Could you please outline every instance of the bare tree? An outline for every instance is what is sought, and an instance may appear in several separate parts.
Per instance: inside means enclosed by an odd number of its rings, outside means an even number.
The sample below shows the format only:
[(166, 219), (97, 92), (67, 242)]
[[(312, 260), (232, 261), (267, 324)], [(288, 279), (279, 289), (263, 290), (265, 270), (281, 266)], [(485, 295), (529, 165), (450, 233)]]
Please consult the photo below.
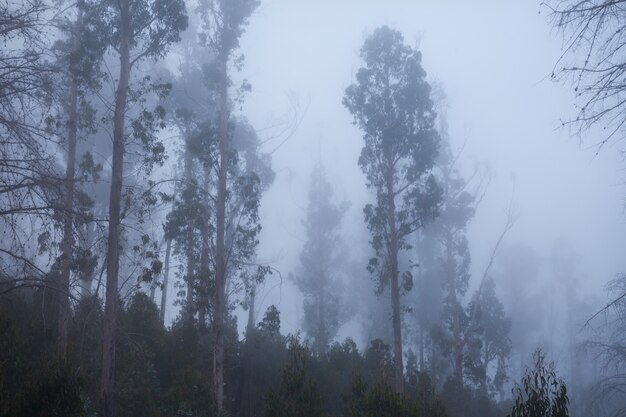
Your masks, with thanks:
[(610, 140), (623, 138), (626, 119), (626, 84), (624, 80), (626, 70), (626, 0), (553, 0), (541, 3), (549, 12), (550, 21), (563, 35), (563, 52), (557, 61), (552, 73), (552, 79), (572, 81), (577, 98), (577, 116), (572, 120), (568, 120), (563, 124), (573, 126), (580, 134), (596, 125), (602, 130), (600, 141), (593, 144), (598, 151)]
[(53, 215), (59, 204), (62, 193), (62, 175), (60, 167), (54, 157), (56, 146), (51, 117), (47, 116), (53, 104), (53, 81), (56, 69), (46, 58), (49, 26), (45, 16), (49, 9), (44, 2), (36, 0), (17, 2), (2, 0), (0, 4), (0, 139), (0, 230), (2, 234), (0, 245), (0, 277), (8, 285), (4, 291), (25, 286), (37, 286), (48, 285), (47, 274), (37, 266), (37, 254), (48, 249), (54, 229)]

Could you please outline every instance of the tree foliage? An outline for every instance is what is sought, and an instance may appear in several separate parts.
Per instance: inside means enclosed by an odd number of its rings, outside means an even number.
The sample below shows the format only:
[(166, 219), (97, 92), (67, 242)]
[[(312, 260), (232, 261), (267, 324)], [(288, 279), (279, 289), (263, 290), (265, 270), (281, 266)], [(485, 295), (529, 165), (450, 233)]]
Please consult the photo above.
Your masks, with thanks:
[(310, 339), (316, 353), (321, 356), (326, 353), (346, 315), (343, 309), (343, 300), (341, 276), (342, 262), (345, 262), (345, 248), (340, 233), (341, 221), (347, 206), (336, 204), (332, 201), (334, 189), (325, 176), (323, 167), (319, 163), (312, 172), (309, 190), (309, 202), (303, 223), (308, 238), (300, 255), (300, 271), (295, 278), (295, 283), (305, 296), (304, 309), (303, 329)]
[[(364, 143), (359, 159), (359, 165), (367, 178), (367, 187), (375, 193), (375, 204), (367, 204), (364, 209), (365, 220), (371, 235), (371, 243), (376, 255), (369, 262), (368, 269), (378, 280), (380, 292), (390, 283), (393, 315), (395, 377), (395, 387), (398, 392), (402, 392), (402, 349), (398, 253), (410, 247), (407, 238), (437, 216), (441, 197), (441, 191), (435, 180), (432, 170), (439, 147), (439, 136), (435, 128), (435, 114), (430, 96), (430, 86), (425, 80), (426, 74), (421, 65), (421, 54), (404, 44), (400, 33), (385, 26), (376, 30), (364, 43), (360, 53), (363, 63), (356, 76), (356, 83), (347, 88), (343, 102), (354, 118), (354, 123), (362, 130)], [(411, 271), (404, 271), (403, 276), (410, 276)]]

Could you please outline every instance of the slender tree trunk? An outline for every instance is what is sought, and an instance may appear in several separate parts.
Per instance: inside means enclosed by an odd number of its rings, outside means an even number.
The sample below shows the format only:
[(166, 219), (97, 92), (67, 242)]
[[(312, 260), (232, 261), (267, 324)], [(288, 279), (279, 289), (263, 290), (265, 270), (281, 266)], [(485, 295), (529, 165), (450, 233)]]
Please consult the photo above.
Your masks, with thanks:
[(113, 417), (115, 412), (114, 401), (114, 383), (118, 285), (121, 208), (121, 199), (123, 180), (123, 170), (125, 138), (125, 112), (127, 101), (127, 93), (130, 75), (130, 13), (129, 0), (119, 0), (120, 14), (120, 69), (118, 85), (116, 90), (113, 133), (113, 147), (110, 198), (109, 205), (109, 225), (107, 251), (107, 271), (104, 320), (103, 327), (102, 367), (100, 393), (100, 417)]
[[(165, 326), (165, 313), (167, 305), (167, 300), (169, 280), (170, 265), (170, 261), (172, 245), (171, 239), (166, 239), (166, 248), (164, 266), (164, 274), (161, 297), (160, 304), (160, 320), (162, 325)], [(172, 211), (174, 210), (177, 193), (178, 189), (175, 185), (172, 207)]]
[[(94, 272), (91, 270), (89, 274), (81, 277), (80, 292), (80, 299), (84, 300), (92, 295), (92, 286), (94, 278)], [(84, 247), (88, 247), (92, 246), (97, 237), (95, 237), (96, 233), (97, 227), (92, 224), (86, 224), (83, 229), (84, 243)]]
[(483, 391), (484, 395), (487, 395), (487, 374), (489, 362), (488, 353), (488, 346), (485, 342), (483, 348), (484, 352), (484, 358), (482, 366), (484, 371), (482, 375), (481, 376), (481, 390)]
[(218, 410), (223, 411), (224, 393), (224, 381), (223, 377), (224, 365), (224, 325), (226, 310), (226, 296), (225, 292), (226, 282), (226, 259), (225, 236), (226, 186), (228, 157), (227, 153), (228, 117), (227, 63), (226, 57), (222, 57), (222, 74), (224, 78), (220, 94), (219, 119), (219, 144), (220, 162), (218, 175), (216, 211), (216, 277), (214, 325), (215, 340), (213, 360), (214, 370), (214, 393), (217, 404)]
[(419, 346), (419, 368), (420, 372), (424, 372), (425, 370), (424, 353), (424, 334), (422, 326), (420, 326), (419, 329), (419, 338), (418, 342)]
[[(185, 308), (185, 315), (191, 320), (194, 314), (194, 304), (193, 300), (195, 268), (194, 241), (194, 232), (192, 226), (187, 224), (186, 235), (186, 281), (187, 286)], [(189, 142), (186, 146), (184, 158), (184, 174), (186, 187), (191, 187), (193, 174), (192, 170), (193, 166), (192, 154), (189, 148)], [(187, 142), (189, 139), (189, 134), (185, 135)]]
[[(196, 308), (198, 311), (198, 318), (199, 328), (203, 330), (207, 330), (207, 323), (206, 318), (209, 307), (209, 293), (208, 289), (210, 278), (210, 261), (211, 257), (210, 248), (210, 237), (208, 233), (203, 233), (201, 238), (202, 244), (200, 260), (201, 265), (201, 269), (205, 275), (204, 279), (207, 285), (199, 285), (198, 298)], [(210, 206), (209, 191), (208, 186), (210, 183), (211, 171), (208, 167), (204, 171), (204, 182), (208, 187), (204, 189), (202, 201), (203, 205), (209, 210)]]
[(161, 297), (161, 301), (160, 318), (162, 325), (165, 325), (165, 314), (167, 303), (167, 298), (169, 279), (170, 262), (171, 250), (171, 240), (168, 239), (166, 245), (166, 251), (164, 265), (164, 275), (162, 291)]
[(317, 343), (318, 356), (320, 357), (324, 355), (326, 351), (328, 345), (326, 325), (325, 320), (325, 299), (324, 286), (325, 282), (324, 280), (325, 276), (323, 272), (320, 273), (319, 292), (320, 290), (318, 303), (319, 305), (319, 323)]
[(247, 335), (251, 335), (254, 330), (255, 326), (255, 322), (254, 318), (255, 310), (256, 287), (254, 283), (252, 285), (249, 302), (248, 318), (247, 325), (246, 329)]
[(393, 333), (394, 341), (393, 345), (394, 357), (394, 384), (396, 393), (403, 393), (404, 387), (402, 343), (401, 327), (400, 294), (398, 278), (398, 238), (395, 214), (395, 203), (393, 185), (393, 170), (390, 170), (387, 176), (388, 200), (389, 206), (388, 210), (389, 238), (389, 270), (391, 286), (392, 318)]
[(459, 309), (460, 306), (457, 297), (456, 279), (453, 268), (454, 260), (452, 253), (453, 238), (449, 232), (448, 233), (446, 238), (447, 264), (447, 271), (453, 305), (454, 307), (452, 319), (453, 331), (454, 355), (454, 362), (455, 366), (454, 373), (455, 380), (459, 387), (463, 387), (463, 343), (460, 326)]
[[(65, 180), (66, 186), (64, 206), (64, 219), (63, 238), (61, 243), (62, 259), (60, 278), (58, 329), (59, 336), (58, 347), (60, 356), (65, 360), (67, 351), (68, 329), (68, 324), (70, 312), (69, 307), (70, 279), (74, 240), (73, 230), (74, 226), (74, 217), (75, 167), (77, 140), (77, 125), (78, 79), (72, 64), (70, 64), (71, 82), (69, 94), (68, 113), (68, 142), (66, 176)], [(80, 31), (82, 27), (83, 15), (82, 5), (78, 5), (77, 16), (73, 37), (73, 50), (77, 51), (80, 47)]]
[(239, 406), (236, 416), (254, 416), (254, 404), (253, 399), (256, 398), (255, 393), (255, 387), (252, 380), (253, 376), (252, 361), (254, 354), (255, 318), (256, 285), (253, 282), (248, 302), (248, 317), (246, 329), (246, 336), (242, 359), (244, 374), (240, 384), (239, 393)]

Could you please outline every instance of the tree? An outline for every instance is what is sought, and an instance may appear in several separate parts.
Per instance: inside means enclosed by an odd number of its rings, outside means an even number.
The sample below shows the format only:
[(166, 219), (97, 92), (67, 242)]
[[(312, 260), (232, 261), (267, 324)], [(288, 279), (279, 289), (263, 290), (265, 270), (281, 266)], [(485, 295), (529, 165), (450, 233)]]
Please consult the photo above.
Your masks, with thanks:
[[(477, 380), (483, 393), (502, 392), (503, 385), (507, 378), (506, 365), (511, 349), (511, 342), (509, 337), (511, 324), (504, 311), (504, 307), (497, 297), (495, 290), (495, 281), (488, 277), (481, 292), (475, 294), (474, 298), (470, 304), (469, 311), (476, 307), (475, 324), (478, 328), (477, 333), (478, 342), (469, 353), (469, 365), (472, 377)], [(489, 366), (495, 361), (497, 369), (491, 378), (489, 375)]]
[(53, 81), (56, 70), (47, 58), (50, 31), (45, 17), (50, 7), (43, 1), (0, 1), (0, 86), (0, 170), (0, 226), (3, 236), (0, 246), (0, 271), (13, 288), (45, 285), (54, 290), (56, 286), (48, 285), (47, 274), (35, 262), (38, 251), (33, 242), (32, 235), (39, 233), (41, 243), (48, 243), (54, 227), (53, 215), (63, 192), (60, 168), (52, 150), (55, 145), (53, 128), (55, 118), (49, 117), (54, 102), (55, 90)]
[[(365, 219), (372, 238), (371, 244), (377, 255), (369, 261), (368, 270), (378, 278), (380, 291), (390, 283), (393, 314), (395, 385), (396, 392), (403, 392), (403, 371), (400, 294), (398, 254), (410, 247), (407, 238), (436, 217), (441, 199), (441, 192), (431, 171), (439, 148), (439, 137), (434, 126), (435, 114), (430, 96), (430, 86), (425, 80), (426, 74), (421, 65), (421, 53), (403, 44), (402, 34), (385, 26), (376, 30), (365, 42), (361, 50), (361, 55), (364, 65), (356, 74), (356, 83), (347, 88), (343, 102), (354, 118), (354, 122), (363, 132), (364, 145), (358, 162), (366, 176), (368, 188), (376, 193), (375, 203), (366, 205), (364, 209)], [(410, 270), (402, 273), (407, 282), (411, 276)]]
[(302, 345), (296, 337), (289, 341), (289, 359), (283, 371), (282, 375), (278, 384), (267, 393), (265, 417), (314, 417), (321, 416), (321, 399), (316, 385), (309, 375), (309, 362), (310, 352)]
[[(184, 2), (180, 0), (172, 0), (138, 1), (122, 0), (108, 4), (107, 17), (111, 33), (111, 46), (119, 55), (119, 75), (116, 85), (113, 123), (113, 151), (111, 167), (112, 174), (109, 201), (109, 226), (107, 243), (105, 313), (103, 329), (103, 350), (100, 399), (100, 416), (105, 417), (114, 416), (114, 399), (113, 395), (115, 363), (115, 354), (119, 267), (120, 259), (120, 230), (125, 146), (128, 139), (125, 127), (127, 105), (131, 80), (131, 69), (144, 59), (161, 57), (167, 50), (168, 46), (179, 39), (179, 33), (188, 25)], [(162, 113), (161, 108), (157, 108), (154, 114), (144, 110), (133, 124), (133, 135), (149, 147), (154, 127), (158, 126)]]
[(295, 283), (305, 296), (303, 328), (312, 342), (314, 350), (318, 356), (324, 355), (328, 350), (330, 343), (335, 337), (342, 322), (342, 304), (341, 283), (338, 278), (342, 260), (346, 258), (343, 249), (343, 243), (339, 233), (342, 217), (347, 208), (346, 204), (338, 206), (332, 203), (333, 190), (332, 185), (326, 180), (322, 164), (317, 164), (311, 176), (309, 192), (309, 201), (305, 219), (303, 223), (307, 234), (307, 240), (300, 255), (301, 271), (295, 278)]
[(79, 133), (86, 134), (94, 131), (94, 111), (88, 100), (90, 90), (97, 88), (101, 77), (99, 69), (104, 51), (105, 45), (98, 32), (103, 30), (102, 21), (99, 15), (102, 10), (96, 5), (81, 0), (71, 10), (76, 17), (66, 17), (59, 22), (60, 29), (67, 34), (67, 39), (57, 42), (55, 48), (59, 55), (57, 64), (63, 69), (61, 84), (66, 86), (60, 98), (63, 110), (60, 118), (66, 122), (66, 127), (62, 131), (66, 137), (66, 169), (64, 181), (64, 191), (62, 205), (62, 233), (59, 280), (59, 316), (58, 320), (59, 338), (59, 350), (62, 357), (66, 354), (69, 311), (70, 278), (71, 270), (77, 268), (81, 254), (89, 256), (87, 252), (75, 251), (76, 213), (81, 211), (81, 199), (86, 200), (77, 187), (77, 176), (79, 172), (84, 176), (89, 169), (94, 173), (100, 168), (90, 163), (92, 154), (84, 154), (77, 170), (77, 148)]
[(626, 12), (622, 0), (550, 0), (542, 3), (549, 11), (549, 17), (553, 25), (563, 33), (563, 52), (556, 63), (551, 78), (557, 80), (571, 79), (576, 93), (578, 114), (575, 119), (565, 122), (578, 128), (580, 133), (596, 125), (601, 125), (601, 139), (596, 144), (598, 152), (610, 139), (622, 139), (624, 135), (624, 124), (626, 120), (626, 107), (623, 97), (625, 90), (623, 79), (626, 74), (626, 63), (623, 53), (626, 37), (625, 24)]
[[(214, 92), (212, 98), (216, 112), (208, 116), (216, 121), (211, 128), (217, 139), (216, 148), (217, 156), (212, 166), (217, 168), (215, 204), (215, 252), (214, 260), (215, 288), (213, 300), (213, 330), (215, 337), (213, 357), (213, 381), (218, 409), (223, 410), (224, 394), (224, 329), (227, 310), (227, 300), (226, 287), (228, 275), (241, 266), (234, 260), (239, 258), (239, 262), (252, 257), (258, 231), (256, 210), (259, 200), (253, 196), (242, 206), (247, 215), (241, 216), (227, 213), (229, 198), (233, 193), (228, 187), (229, 178), (244, 191), (255, 193), (258, 189), (258, 178), (248, 176), (246, 181), (237, 180), (238, 175), (233, 176), (230, 168), (237, 155), (233, 155), (230, 89), (233, 84), (230, 75), (229, 66), (232, 62), (239, 69), (244, 58), (233, 55), (239, 46), (239, 39), (243, 34), (249, 17), (259, 4), (259, 0), (206, 0), (199, 5), (204, 30), (201, 34), (201, 40), (208, 47), (213, 59), (208, 68), (211, 73), (211, 88)], [(227, 240), (227, 228), (238, 227), (241, 223), (229, 223), (233, 220), (246, 219), (252, 220), (246, 224), (249, 228), (240, 229), (241, 233), (238, 237), (247, 242), (239, 247), (239, 257), (233, 257), (229, 246), (238, 239)], [(245, 81), (238, 92), (242, 94), (251, 87)]]
[(442, 323), (447, 332), (439, 333), (439, 343), (445, 342), (441, 339), (446, 338), (445, 343), (451, 346), (455, 381), (459, 387), (463, 387), (463, 372), (466, 347), (469, 337), (468, 331), (470, 319), (462, 301), (468, 289), (470, 274), (471, 259), (468, 240), (466, 234), (466, 229), (475, 212), (475, 200), (473, 196), (467, 189), (467, 183), (462, 177), (455, 166), (456, 159), (453, 155), (447, 137), (447, 129), (442, 129), (445, 140), (445, 146), (440, 155), (438, 166), (440, 174), (440, 181), (443, 191), (443, 203), (441, 209), (440, 216), (424, 231), (424, 235), (431, 238), (433, 243), (438, 242), (440, 246), (440, 270), (443, 278), (442, 283), (443, 294), (442, 305)]

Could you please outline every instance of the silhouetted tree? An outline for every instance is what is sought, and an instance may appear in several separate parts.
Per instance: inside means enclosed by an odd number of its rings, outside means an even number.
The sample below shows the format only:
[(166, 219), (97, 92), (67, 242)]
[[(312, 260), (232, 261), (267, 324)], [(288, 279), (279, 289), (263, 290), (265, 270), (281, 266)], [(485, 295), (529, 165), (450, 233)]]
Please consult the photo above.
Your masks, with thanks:
[[(163, 86), (152, 85), (149, 78), (144, 80), (147, 84), (144, 89), (131, 90), (131, 69), (143, 60), (149, 58), (157, 58), (163, 56), (170, 45), (179, 39), (179, 33), (187, 27), (187, 18), (184, 1), (176, 0), (138, 1), (122, 0), (109, 3), (106, 12), (107, 22), (111, 31), (111, 46), (119, 55), (119, 75), (117, 79), (113, 120), (113, 150), (111, 166), (111, 185), (109, 199), (108, 233), (106, 267), (107, 273), (106, 283), (105, 312), (103, 331), (103, 350), (100, 401), (100, 417), (114, 416), (114, 384), (119, 264), (120, 263), (122, 196), (125, 147), (129, 138), (126, 130), (127, 106), (129, 98), (137, 98), (147, 91), (163, 92)], [(142, 109), (132, 123), (132, 137), (140, 142), (147, 151), (158, 160), (158, 152), (163, 149), (154, 143), (154, 132), (157, 128), (162, 127), (163, 109), (159, 106), (152, 112)]]
[(555, 64), (551, 77), (558, 80), (571, 79), (576, 93), (578, 115), (567, 123), (579, 128), (579, 133), (597, 125), (601, 128), (601, 138), (596, 144), (598, 151), (611, 139), (622, 139), (624, 135), (624, 124), (626, 120), (626, 108), (623, 98), (626, 88), (622, 80), (626, 74), (626, 60), (622, 54), (626, 38), (625, 23), (626, 13), (621, 0), (549, 0), (541, 3), (549, 12), (549, 17), (553, 25), (563, 33), (563, 52)]
[(343, 315), (342, 284), (339, 278), (341, 271), (341, 264), (345, 259), (345, 253), (340, 235), (341, 220), (347, 206), (334, 204), (332, 200), (333, 194), (333, 187), (326, 179), (323, 167), (318, 162), (311, 176), (309, 191), (309, 202), (303, 224), (307, 234), (307, 239), (300, 256), (301, 270), (295, 277), (295, 283), (305, 296), (303, 328), (312, 342), (313, 348), (317, 355), (325, 355), (342, 322)]
[[(365, 42), (361, 50), (361, 55), (364, 65), (356, 74), (356, 83), (347, 88), (343, 102), (353, 116), (355, 124), (363, 131), (364, 146), (359, 159), (359, 165), (366, 175), (368, 188), (375, 192), (376, 201), (364, 208), (365, 219), (372, 238), (371, 243), (377, 255), (369, 261), (368, 270), (378, 278), (380, 290), (389, 284), (393, 311), (392, 321), (394, 341), (395, 390), (401, 393), (403, 389), (403, 372), (400, 291), (398, 256), (400, 252), (409, 248), (408, 237), (436, 217), (441, 199), (441, 192), (431, 171), (437, 155), (439, 144), (439, 136), (434, 126), (435, 114), (430, 96), (430, 86), (425, 80), (426, 73), (421, 66), (421, 54), (404, 44), (402, 34), (387, 27), (383, 27), (376, 30)], [(402, 274), (406, 282), (410, 282), (411, 272), (407, 271)]]
[[(485, 283), (480, 293), (475, 294), (474, 298), (470, 304), (469, 309), (476, 308), (475, 324), (478, 328), (476, 338), (478, 342), (470, 349), (468, 363), (470, 374), (479, 384), (480, 388), (485, 395), (502, 392), (503, 386), (507, 378), (507, 364), (511, 349), (510, 332), (510, 320), (506, 316), (503, 305), (497, 297), (495, 290), (495, 281), (489, 277)], [(496, 370), (490, 377), (489, 372), (490, 365), (495, 362)]]

